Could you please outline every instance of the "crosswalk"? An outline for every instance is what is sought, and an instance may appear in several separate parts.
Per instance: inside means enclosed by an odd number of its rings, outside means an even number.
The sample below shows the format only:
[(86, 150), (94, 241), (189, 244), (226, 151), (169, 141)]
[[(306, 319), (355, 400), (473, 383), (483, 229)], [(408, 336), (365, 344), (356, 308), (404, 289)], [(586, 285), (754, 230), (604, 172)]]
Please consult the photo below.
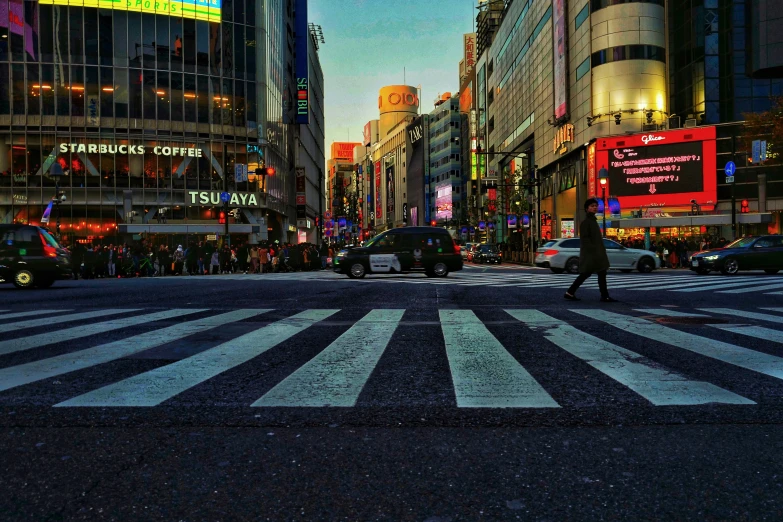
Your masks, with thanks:
[[(311, 281), (356, 284), (387, 284), (480, 287), (538, 288), (568, 289), (576, 276), (570, 274), (556, 274), (541, 270), (526, 270), (516, 269), (503, 272), (476, 270), (452, 272), (447, 278), (431, 278), (419, 273), (384, 275), (370, 275), (362, 279), (351, 279), (344, 275), (328, 272), (315, 272), (268, 274), (237, 274), (220, 276), (221, 280), (263, 281), (272, 282)], [(613, 272), (608, 273), (608, 284), (611, 290), (650, 292), (662, 291), (680, 293), (714, 292), (718, 294), (746, 294), (783, 295), (783, 276), (771, 276), (763, 274), (753, 274), (728, 277), (719, 275), (701, 276), (684, 271), (676, 273), (628, 274)], [(215, 280), (208, 277), (192, 279), (199, 281)], [(589, 279), (585, 287), (590, 288)]]
[[(424, 318), (419, 310), (391, 309), (352, 310), (316, 309), (293, 311), (266, 309), (168, 309), (164, 310), (118, 309), (74, 313), (70, 310), (42, 310), (0, 313), (0, 404), (41, 404), (57, 408), (151, 408), (169, 405), (183, 394), (212, 405), (216, 388), (208, 384), (227, 375), (245, 375), (251, 382), (231, 382), (229, 388), (264, 389), (238, 406), (254, 408), (357, 408), (367, 404), (367, 389), (384, 389), (377, 380), (395, 381), (394, 372), (416, 372), (416, 367), (394, 368), (386, 354), (402, 347), (425, 351), (428, 359), (445, 361), (441, 376), (452, 407), (468, 409), (564, 409), (574, 402), (570, 387), (556, 384), (557, 378), (612, 382), (647, 406), (750, 405), (783, 397), (783, 307), (762, 307), (750, 310), (715, 307), (688, 309), (669, 307), (628, 309), (580, 308), (547, 311), (525, 308), (487, 310), (441, 309)], [(241, 373), (241, 369), (273, 355), (289, 355), (298, 365), (272, 377)], [(175, 361), (166, 360), (152, 367), (130, 364), (146, 351), (190, 343), (197, 347)], [(410, 332), (427, 330), (428, 338), (411, 347)], [(68, 379), (67, 397), (51, 387)], [(677, 319), (688, 319), (688, 325), (678, 324)], [(301, 360), (303, 349), (312, 353)], [(549, 360), (543, 367), (536, 359)]]

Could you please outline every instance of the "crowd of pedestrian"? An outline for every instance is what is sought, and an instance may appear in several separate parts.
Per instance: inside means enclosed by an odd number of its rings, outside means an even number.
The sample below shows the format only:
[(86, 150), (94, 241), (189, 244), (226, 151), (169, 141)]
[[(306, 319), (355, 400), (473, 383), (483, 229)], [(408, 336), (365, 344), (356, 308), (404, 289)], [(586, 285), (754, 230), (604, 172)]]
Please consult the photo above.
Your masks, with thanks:
[[(715, 248), (723, 248), (728, 242), (724, 237), (714, 238), (708, 236), (698, 238), (694, 237), (686, 238), (667, 238), (651, 242), (649, 250), (656, 253), (661, 260), (661, 266), (668, 268), (690, 268), (689, 260), (692, 255), (698, 252)], [(619, 240), (620, 243), (628, 248), (645, 249), (645, 243), (643, 238), (626, 239)]]
[(243, 273), (274, 273), (319, 270), (327, 268), (327, 260), (334, 255), (333, 249), (324, 244), (319, 247), (310, 243), (295, 244), (274, 242), (265, 242), (258, 244), (245, 243), (234, 246), (224, 244), (220, 246), (207, 241), (194, 242), (186, 246), (178, 245), (175, 249), (165, 245), (154, 245), (145, 241), (115, 246), (75, 244), (72, 250), (72, 262), (75, 268), (74, 277), (87, 279), (125, 277), (147, 277), (209, 275)]

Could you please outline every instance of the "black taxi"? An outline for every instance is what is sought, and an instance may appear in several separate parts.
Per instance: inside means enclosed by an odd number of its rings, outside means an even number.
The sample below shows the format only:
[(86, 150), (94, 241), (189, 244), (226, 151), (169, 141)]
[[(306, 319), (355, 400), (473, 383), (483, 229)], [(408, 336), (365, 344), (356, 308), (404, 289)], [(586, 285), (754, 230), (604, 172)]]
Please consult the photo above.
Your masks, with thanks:
[(449, 272), (462, 270), (463, 262), (459, 247), (454, 241), (446, 229), (435, 227), (404, 227), (390, 230), (382, 233), (367, 242), (363, 246), (340, 251), (333, 262), (334, 272), (345, 274), (352, 278), (363, 278), (366, 274), (403, 273), (413, 271), (422, 271), (429, 277), (446, 277)]
[(61, 246), (45, 228), (30, 225), (12, 224), (1, 224), (0, 229), (0, 283), (12, 283), (18, 288), (49, 288), (57, 279), (70, 279), (72, 275), (72, 270), (69, 251)]

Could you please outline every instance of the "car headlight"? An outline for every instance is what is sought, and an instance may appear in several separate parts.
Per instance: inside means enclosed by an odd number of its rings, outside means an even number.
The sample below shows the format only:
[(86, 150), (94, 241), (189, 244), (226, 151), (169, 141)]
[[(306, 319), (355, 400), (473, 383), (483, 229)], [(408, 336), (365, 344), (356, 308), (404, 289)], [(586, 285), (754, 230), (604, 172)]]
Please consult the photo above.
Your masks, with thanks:
[(713, 255), (709, 256), (706, 256), (701, 259), (708, 260), (715, 260), (719, 258), (721, 256), (719, 255)]

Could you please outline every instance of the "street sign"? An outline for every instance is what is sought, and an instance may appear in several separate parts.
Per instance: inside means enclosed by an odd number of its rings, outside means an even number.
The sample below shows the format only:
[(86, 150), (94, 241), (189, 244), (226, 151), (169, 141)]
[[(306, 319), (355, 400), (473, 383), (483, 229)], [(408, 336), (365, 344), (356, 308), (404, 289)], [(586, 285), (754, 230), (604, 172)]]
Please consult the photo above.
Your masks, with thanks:
[(231, 197), (231, 195), (227, 192), (221, 192), (220, 196), (220, 200), (224, 203), (226, 203), (230, 201)]
[(324, 216), (327, 220), (332, 218), (332, 213), (330, 211), (326, 211), (328, 212), (325, 212)]
[(727, 176), (734, 176), (734, 175), (736, 171), (736, 166), (734, 162), (730, 161), (726, 163), (725, 168), (724, 170)]
[(734, 183), (735, 179), (735, 177), (733, 176), (727, 176), (726, 179), (726, 183)]
[(760, 161), (761, 151), (761, 140), (754, 140), (752, 143), (752, 162), (757, 165)]
[(767, 154), (767, 144), (766, 140), (762, 140), (761, 142), (760, 149), (760, 162), (763, 162), (762, 163), (766, 160)]

